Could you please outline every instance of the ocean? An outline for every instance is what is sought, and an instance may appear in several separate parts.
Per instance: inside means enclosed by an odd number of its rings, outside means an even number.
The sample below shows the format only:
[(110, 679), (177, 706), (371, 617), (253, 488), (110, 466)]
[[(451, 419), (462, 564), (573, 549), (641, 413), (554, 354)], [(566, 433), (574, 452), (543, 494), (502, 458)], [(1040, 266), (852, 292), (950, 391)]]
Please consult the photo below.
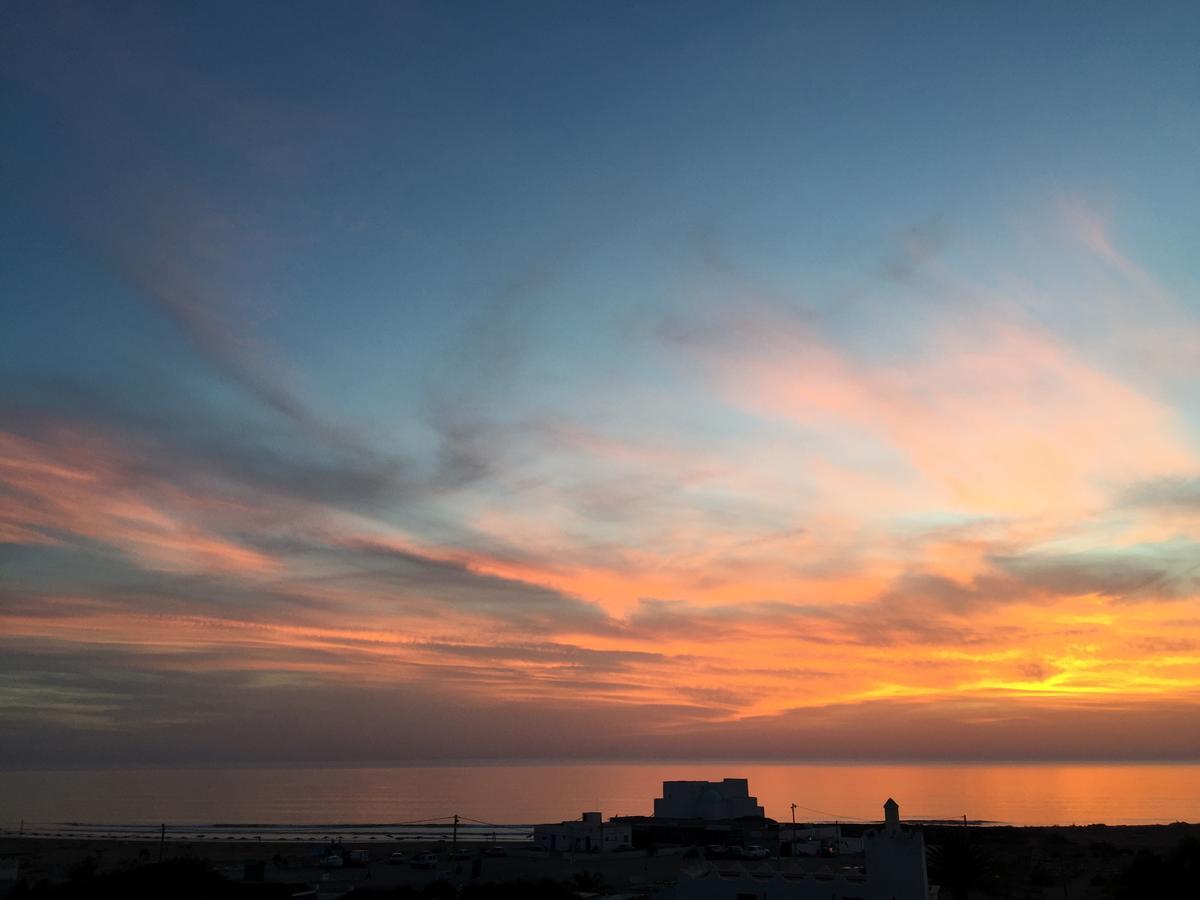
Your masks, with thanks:
[(558, 763), (333, 768), (178, 768), (0, 772), (0, 828), (59, 833), (167, 825), (214, 828), (252, 835), (283, 825), (328, 830), (331, 826), (409, 824), (413, 828), (445, 829), (452, 815), (460, 815), (464, 825), (488, 834), (494, 826), (575, 819), (583, 810), (599, 810), (605, 815), (648, 815), (664, 780), (745, 777), (769, 816), (790, 822), (793, 802), (797, 821), (877, 821), (888, 796), (899, 802), (903, 819), (966, 819), (1020, 825), (1081, 824), (1142, 824), (1200, 820), (1200, 764), (897, 764), (825, 765), (730, 762)]

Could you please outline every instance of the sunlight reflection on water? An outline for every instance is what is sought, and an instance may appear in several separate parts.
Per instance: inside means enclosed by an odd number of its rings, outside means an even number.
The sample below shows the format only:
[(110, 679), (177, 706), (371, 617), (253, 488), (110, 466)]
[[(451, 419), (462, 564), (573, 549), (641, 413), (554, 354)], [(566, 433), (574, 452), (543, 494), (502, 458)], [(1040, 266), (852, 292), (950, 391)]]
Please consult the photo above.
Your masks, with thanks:
[(664, 780), (746, 777), (770, 817), (787, 820), (796, 802), (798, 820), (876, 820), (886, 797), (896, 797), (905, 818), (950, 818), (959, 817), (1017, 824), (1127, 824), (1200, 820), (1200, 764), (797, 765), (729, 762), (654, 763), (536, 764), (435, 767), (313, 768), (211, 768), (77, 771), (16, 771), (0, 773), (0, 825), (13, 828), (21, 818), (29, 822), (249, 824), (397, 823), (459, 814), (492, 823), (529, 823), (574, 818), (583, 810), (600, 810), (606, 815), (648, 815)]

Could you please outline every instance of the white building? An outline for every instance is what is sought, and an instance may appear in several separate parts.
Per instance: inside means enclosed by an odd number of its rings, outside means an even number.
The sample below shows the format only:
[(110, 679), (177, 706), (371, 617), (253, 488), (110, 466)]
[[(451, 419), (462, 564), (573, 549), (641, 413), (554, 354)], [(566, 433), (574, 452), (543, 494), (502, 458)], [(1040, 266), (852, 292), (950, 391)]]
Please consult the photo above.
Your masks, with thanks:
[(778, 865), (729, 862), (710, 864), (703, 869), (681, 873), (676, 892), (676, 900), (829, 900), (930, 900), (931, 895), (927, 878), (923, 837), (922, 833), (901, 830), (898, 805), (890, 797), (885, 806), (885, 823), (883, 829), (867, 831), (864, 837), (864, 861), (861, 867), (845, 867), (835, 871), (827, 865), (815, 869), (802, 865), (799, 860), (783, 860)]
[[(802, 856), (862, 854), (864, 850), (864, 839), (860, 837), (848, 837), (842, 834), (840, 826), (836, 824), (804, 825), (781, 824), (778, 829), (782, 855)], [(788, 847), (791, 852), (782, 849)]]
[(601, 812), (584, 812), (579, 820), (570, 820), (555, 824), (534, 825), (534, 843), (548, 851), (588, 852), (610, 852), (632, 846), (632, 826), (625, 823), (603, 822)]
[(700, 781), (664, 781), (663, 786), (663, 797), (654, 799), (654, 818), (702, 819), (711, 820), (747, 817), (764, 817), (764, 808), (757, 803), (757, 798), (749, 795), (747, 778), (727, 778), (720, 782)]

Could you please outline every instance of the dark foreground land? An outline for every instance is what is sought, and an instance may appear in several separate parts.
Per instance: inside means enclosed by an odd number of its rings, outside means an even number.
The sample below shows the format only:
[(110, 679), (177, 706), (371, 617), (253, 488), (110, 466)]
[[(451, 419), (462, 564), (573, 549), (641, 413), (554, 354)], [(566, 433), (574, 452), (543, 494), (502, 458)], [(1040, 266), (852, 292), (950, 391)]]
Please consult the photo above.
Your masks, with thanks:
[[(331, 870), (319, 867), (320, 848), (252, 842), (168, 843), (162, 848), (149, 842), (20, 838), (0, 836), (0, 858), (19, 861), (19, 879), (0, 883), (0, 898), (51, 900), (179, 898), (183, 900), (282, 900), (298, 896), (326, 900), (348, 892), (353, 899), (428, 900), (515, 898), (554, 900), (586, 896), (654, 897), (670, 886), (682, 868), (704, 864), (698, 848), (674, 847), (614, 854), (550, 854), (516, 844), (502, 857), (484, 856), (482, 846), (464, 846), (463, 859), (452, 859), (446, 846), (371, 842), (368, 865)], [(1164, 826), (974, 827), (925, 826), (930, 882), (942, 885), (942, 898), (972, 900), (979, 898), (1137, 900), (1200, 897), (1200, 825), (1177, 824)], [(410, 858), (425, 849), (439, 854), (435, 869), (387, 863), (396, 849)], [(844, 860), (825, 860), (834, 869)]]
[(1178, 824), (1159, 826), (1001, 827), (972, 828), (931, 826), (924, 829), (930, 882), (942, 885), (941, 897), (953, 900), (975, 900), (979, 898), (1014, 898), (1018, 900), (1086, 900), (1150, 900), (1200, 897), (1200, 825)]

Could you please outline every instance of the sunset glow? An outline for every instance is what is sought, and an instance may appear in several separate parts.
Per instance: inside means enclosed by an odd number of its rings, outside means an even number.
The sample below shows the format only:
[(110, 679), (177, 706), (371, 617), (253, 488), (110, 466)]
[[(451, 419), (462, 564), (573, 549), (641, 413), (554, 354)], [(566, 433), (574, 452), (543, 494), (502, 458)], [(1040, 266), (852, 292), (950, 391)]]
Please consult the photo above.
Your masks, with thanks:
[[(1165, 22), (1139, 24), (1168, 47), (1153, 66), (1113, 57), (1104, 40), (1077, 49), (1078, 70), (1062, 72), (1045, 46), (987, 64), (1023, 69), (981, 108), (970, 42), (988, 27), (940, 22), (962, 72), (898, 64), (889, 35), (918, 21), (856, 30), (786, 4), (717, 29), (630, 11), (619, 38), (566, 3), (543, 15), (488, 15), (451, 39), (439, 13), (347, 9), (359, 69), (339, 66), (317, 51), (325, 29), (246, 13), (239, 38), (219, 37), (201, 11), (126, 19), (119, 10), (29, 6), (3, 30), (4, 105), (29, 123), (1, 152), (14, 186), (1, 220), (0, 439), (0, 762), (99, 761), (392, 761), (490, 757), (1003, 758), (1186, 758), (1200, 739), (1200, 361), (1196, 69)], [(759, 63), (715, 72), (707, 62), (749, 42)]]

